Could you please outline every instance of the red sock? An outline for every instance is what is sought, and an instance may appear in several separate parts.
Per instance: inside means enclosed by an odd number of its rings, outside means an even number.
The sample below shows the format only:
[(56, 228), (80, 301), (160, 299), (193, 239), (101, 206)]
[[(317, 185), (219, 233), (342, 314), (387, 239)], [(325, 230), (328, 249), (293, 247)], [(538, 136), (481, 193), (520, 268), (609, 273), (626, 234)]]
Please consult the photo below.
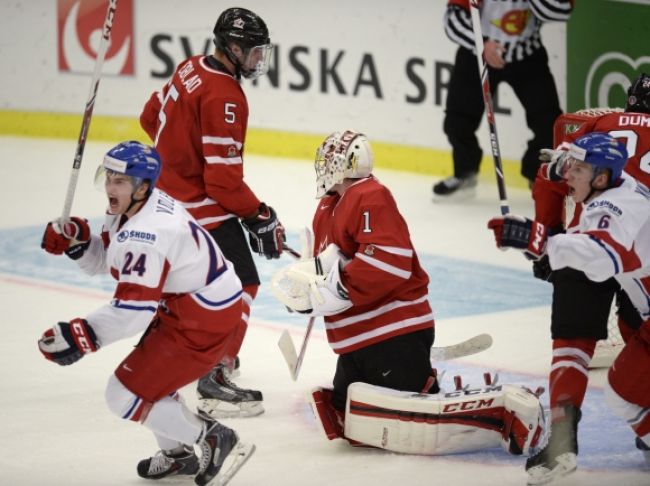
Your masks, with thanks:
[(242, 297), (243, 301), (242, 310), (242, 318), (239, 324), (233, 333), (224, 359), (227, 360), (234, 361), (235, 357), (238, 355), (244, 339), (247, 329), (251, 306), (259, 287), (258, 285), (249, 285), (243, 287), (243, 292)]
[(554, 339), (552, 365), (549, 378), (550, 398), (552, 421), (563, 419), (564, 405), (572, 405), (580, 409), (585, 395), (588, 381), (588, 366), (594, 352), (596, 341), (592, 339), (581, 339)]

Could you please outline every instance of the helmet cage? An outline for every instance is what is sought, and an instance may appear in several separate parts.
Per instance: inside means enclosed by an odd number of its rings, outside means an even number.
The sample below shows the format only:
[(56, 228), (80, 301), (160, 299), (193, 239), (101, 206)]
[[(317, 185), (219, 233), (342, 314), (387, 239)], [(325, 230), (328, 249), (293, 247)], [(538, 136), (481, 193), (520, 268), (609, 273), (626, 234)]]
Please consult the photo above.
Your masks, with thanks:
[(367, 139), (364, 135), (352, 130), (347, 130), (342, 133), (336, 132), (327, 137), (317, 150), (314, 165), (316, 174), (317, 198), (322, 198), (337, 184), (341, 183), (347, 178), (364, 178), (369, 176), (373, 170), (374, 157)]

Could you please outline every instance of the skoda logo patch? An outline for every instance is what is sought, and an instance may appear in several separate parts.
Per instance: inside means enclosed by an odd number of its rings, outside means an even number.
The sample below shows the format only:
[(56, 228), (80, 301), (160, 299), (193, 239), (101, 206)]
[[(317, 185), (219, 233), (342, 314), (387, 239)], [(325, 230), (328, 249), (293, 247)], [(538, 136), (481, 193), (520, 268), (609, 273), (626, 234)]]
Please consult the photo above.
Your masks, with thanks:
[(117, 236), (117, 241), (121, 243), (122, 242), (126, 241), (128, 238), (129, 234), (128, 230), (122, 230)]

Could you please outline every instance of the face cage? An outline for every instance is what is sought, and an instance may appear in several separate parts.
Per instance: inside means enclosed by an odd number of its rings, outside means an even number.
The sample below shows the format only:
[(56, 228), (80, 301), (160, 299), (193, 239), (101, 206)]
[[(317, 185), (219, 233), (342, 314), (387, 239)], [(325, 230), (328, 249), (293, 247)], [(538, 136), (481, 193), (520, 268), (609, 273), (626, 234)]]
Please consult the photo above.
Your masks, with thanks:
[(327, 153), (319, 149), (314, 165), (316, 174), (317, 198), (321, 198), (325, 196), (330, 189), (335, 185), (341, 183), (345, 178), (345, 174), (347, 167), (344, 155), (339, 153)]
[[(252, 47), (245, 51), (244, 58), (239, 64), (241, 75), (247, 79), (254, 80), (268, 72), (273, 48), (272, 43), (263, 45)], [(253, 64), (253, 67), (246, 67), (252, 64)], [(257, 58), (257, 62), (253, 61)]]

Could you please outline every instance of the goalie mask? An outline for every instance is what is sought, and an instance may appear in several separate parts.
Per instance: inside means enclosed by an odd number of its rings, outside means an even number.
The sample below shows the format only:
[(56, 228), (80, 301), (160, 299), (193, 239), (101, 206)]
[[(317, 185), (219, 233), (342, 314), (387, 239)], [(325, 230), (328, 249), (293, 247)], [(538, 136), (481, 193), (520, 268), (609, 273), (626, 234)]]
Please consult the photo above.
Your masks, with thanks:
[(341, 183), (347, 178), (366, 178), (372, 173), (374, 158), (369, 142), (364, 134), (351, 130), (347, 130), (341, 133), (337, 132), (330, 134), (317, 150), (315, 162), (317, 193), (318, 200), (323, 197), (337, 184)]
[(638, 76), (628, 90), (628, 99), (627, 97), (625, 112), (637, 112), (650, 114), (650, 75), (643, 73)]
[[(257, 15), (251, 11), (243, 8), (229, 8), (222, 12), (217, 21), (213, 30), (214, 38), (213, 42), (218, 50), (222, 51), (235, 66), (237, 78), (241, 75), (248, 79), (255, 79), (268, 72), (272, 49), (268, 29), (264, 21)], [(237, 46), (236, 53), (233, 49), (233, 44)]]

